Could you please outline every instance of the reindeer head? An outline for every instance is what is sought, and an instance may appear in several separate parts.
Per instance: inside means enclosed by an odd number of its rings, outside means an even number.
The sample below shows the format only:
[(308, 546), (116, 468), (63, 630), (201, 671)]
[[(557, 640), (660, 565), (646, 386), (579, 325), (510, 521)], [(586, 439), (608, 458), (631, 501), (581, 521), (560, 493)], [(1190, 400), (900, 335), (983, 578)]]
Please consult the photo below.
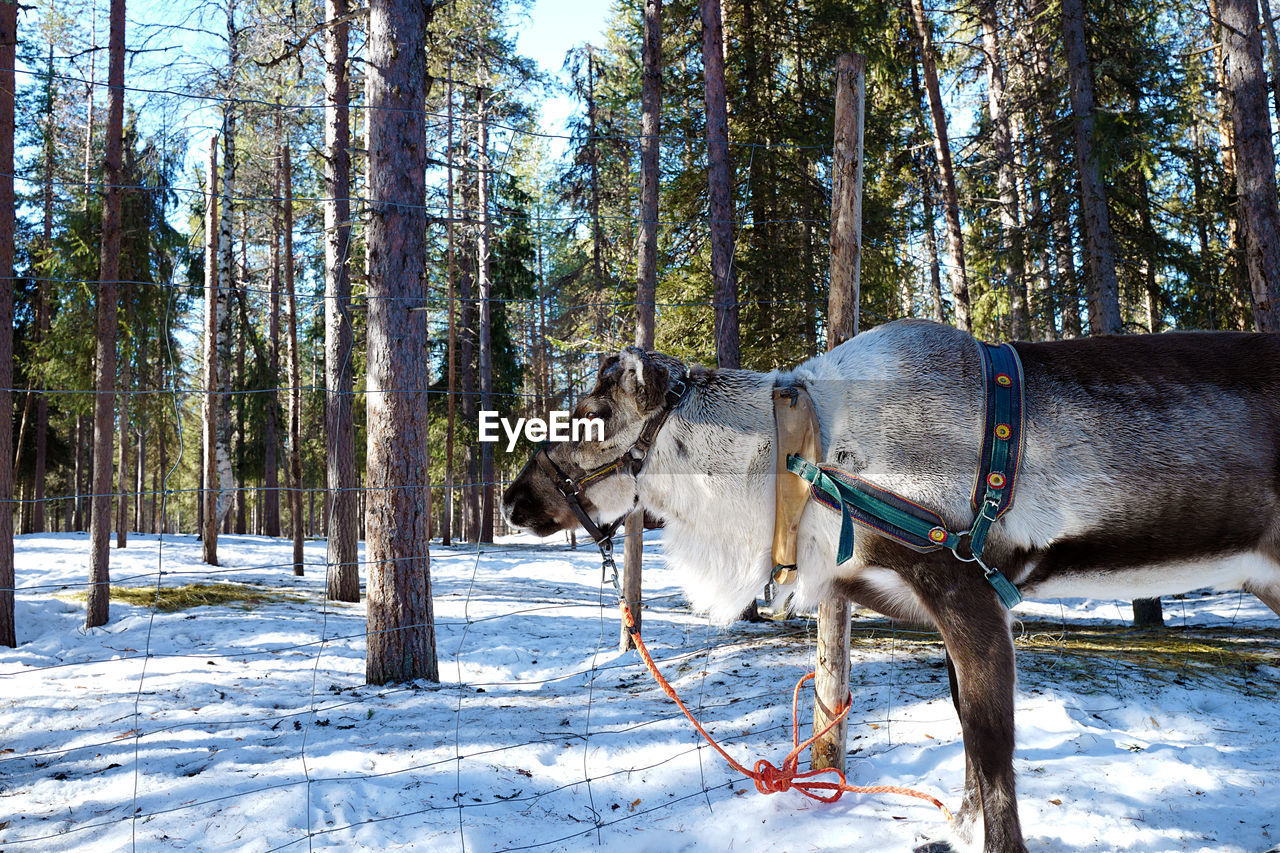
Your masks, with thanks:
[[(599, 525), (605, 525), (631, 511), (639, 502), (635, 473), (628, 460), (646, 425), (663, 414), (672, 377), (683, 373), (681, 362), (668, 356), (629, 346), (602, 366), (594, 389), (575, 407), (573, 418), (599, 418), (605, 425), (604, 440), (552, 442), (536, 453), (504, 493), (503, 508), (508, 522), (543, 536), (574, 527), (579, 523), (558, 483), (561, 477), (557, 469), (582, 487), (576, 499), (585, 512)], [(590, 476), (621, 459), (624, 463), (599, 476)]]

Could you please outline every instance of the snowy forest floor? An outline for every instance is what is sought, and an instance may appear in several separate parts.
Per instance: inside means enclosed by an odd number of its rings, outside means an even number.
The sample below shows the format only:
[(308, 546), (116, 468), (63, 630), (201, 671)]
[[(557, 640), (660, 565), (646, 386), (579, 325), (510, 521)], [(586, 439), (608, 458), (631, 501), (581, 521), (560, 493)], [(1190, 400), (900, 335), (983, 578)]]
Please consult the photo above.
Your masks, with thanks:
[[(364, 686), (364, 606), (324, 601), (324, 542), (307, 543), (307, 576), (292, 576), (288, 541), (248, 536), (220, 537), (221, 568), (203, 566), (194, 536), (131, 536), (128, 549), (111, 551), (113, 584), (136, 589), (132, 604), (113, 599), (110, 624), (87, 632), (82, 626), (87, 535), (20, 536), (16, 544), (18, 649), (0, 651), (0, 851), (275, 850), (574, 851), (607, 846), (640, 851), (903, 851), (946, 830), (939, 812), (912, 799), (847, 796), (835, 805), (814, 804), (794, 791), (764, 798), (705, 746), (651, 680), (636, 655), (616, 652), (618, 628), (611, 589), (602, 589), (595, 550), (513, 536), (491, 547), (434, 548), (431, 564), (441, 685)], [(1127, 603), (1106, 601), (1027, 602), (1020, 606), (1017, 770), (1024, 830), (1031, 850), (1260, 853), (1280, 840), (1280, 620), (1252, 596), (1232, 592), (1165, 599), (1168, 631), (1134, 632)], [(790, 690), (814, 660), (814, 623), (806, 618), (714, 629), (689, 612), (653, 538), (647, 540), (645, 636), (661, 667), (705, 724), (743, 764), (783, 758), (789, 748)], [(853, 632), (850, 782), (916, 786), (958, 807), (965, 763), (938, 639), (858, 611)], [(248, 585), (186, 590), (186, 596), (154, 595), (157, 580), (166, 592), (191, 584)], [(199, 607), (191, 593), (223, 596)]]

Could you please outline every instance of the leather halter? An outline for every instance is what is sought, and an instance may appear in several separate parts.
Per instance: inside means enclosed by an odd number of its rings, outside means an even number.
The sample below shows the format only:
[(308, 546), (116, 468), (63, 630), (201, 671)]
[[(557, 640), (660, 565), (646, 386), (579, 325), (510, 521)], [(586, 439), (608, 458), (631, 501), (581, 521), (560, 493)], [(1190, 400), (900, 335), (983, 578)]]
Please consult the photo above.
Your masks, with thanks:
[(556, 474), (555, 485), (584, 529), (600, 549), (606, 569), (613, 566), (612, 538), (630, 511), (604, 526), (597, 525), (581, 505), (579, 497), (589, 483), (624, 470), (637, 477), (643, 469), (649, 452), (668, 416), (683, 399), (689, 388), (684, 377), (675, 377), (668, 388), (662, 409), (645, 424), (636, 440), (627, 451), (614, 461), (586, 473), (578, 478), (570, 477), (551, 457), (544, 442), (537, 452), (544, 457)]

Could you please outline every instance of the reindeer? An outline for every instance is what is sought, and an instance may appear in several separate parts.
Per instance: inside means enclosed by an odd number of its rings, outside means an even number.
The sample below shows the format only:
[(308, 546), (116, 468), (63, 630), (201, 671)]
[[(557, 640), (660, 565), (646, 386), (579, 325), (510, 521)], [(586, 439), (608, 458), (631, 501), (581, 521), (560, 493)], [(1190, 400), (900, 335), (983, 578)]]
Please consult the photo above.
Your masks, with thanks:
[[(772, 393), (776, 385), (800, 385), (808, 391), (818, 416), (822, 460), (934, 511), (958, 529), (973, 519), (970, 497), (983, 439), (984, 400), (979, 345), (968, 333), (925, 321), (900, 321), (875, 328), (786, 373), (690, 367), (670, 356), (629, 347), (603, 364), (595, 387), (573, 414), (605, 421), (603, 441), (544, 445), (504, 493), (504, 510), (511, 523), (544, 536), (582, 524), (597, 539), (612, 534), (620, 518), (639, 506), (665, 521), (662, 546), (693, 607), (721, 624), (733, 620), (770, 579), (776, 468)], [(1192, 332), (1014, 344), (1023, 366), (1025, 439), (1016, 505), (991, 528), (985, 555), (1028, 597), (1150, 598), (1207, 587), (1249, 590), (1280, 615), (1280, 338), (1268, 334)], [(800, 518), (793, 608), (807, 609), (831, 597), (847, 599), (898, 620), (935, 626), (944, 641), (951, 694), (961, 722), (966, 759), (965, 790), (954, 828), (959, 843), (993, 853), (1024, 852), (1013, 769), (1015, 664), (1010, 615), (980, 570), (945, 550), (923, 554), (859, 526), (852, 560), (836, 565), (839, 514), (811, 500)]]

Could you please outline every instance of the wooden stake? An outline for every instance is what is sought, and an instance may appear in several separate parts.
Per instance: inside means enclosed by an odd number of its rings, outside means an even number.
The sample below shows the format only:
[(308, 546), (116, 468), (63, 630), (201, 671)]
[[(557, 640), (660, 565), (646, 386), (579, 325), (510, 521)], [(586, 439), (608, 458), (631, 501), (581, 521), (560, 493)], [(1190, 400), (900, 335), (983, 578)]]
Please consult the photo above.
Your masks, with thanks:
[[(832, 193), (830, 287), (827, 343), (829, 351), (855, 335), (858, 330), (858, 314), (861, 231), (861, 205), (865, 84), (864, 58), (844, 53), (838, 58)], [(819, 605), (815, 695), (814, 732), (825, 728), (847, 701), (849, 688), (850, 607), (845, 601), (826, 601)], [(847, 721), (843, 721), (812, 745), (812, 767), (818, 768), (834, 767), (845, 771)]]
[[(654, 346), (658, 197), (658, 169), (661, 87), (661, 34), (662, 0), (646, 0), (644, 7), (641, 167), (641, 220), (638, 240), (636, 328), (635, 345), (650, 351)], [(637, 633), (641, 627), (643, 531), (643, 510), (637, 510), (626, 519), (622, 587), (622, 593), (633, 615)], [(625, 622), (621, 628), (619, 649), (624, 652), (636, 646)]]

